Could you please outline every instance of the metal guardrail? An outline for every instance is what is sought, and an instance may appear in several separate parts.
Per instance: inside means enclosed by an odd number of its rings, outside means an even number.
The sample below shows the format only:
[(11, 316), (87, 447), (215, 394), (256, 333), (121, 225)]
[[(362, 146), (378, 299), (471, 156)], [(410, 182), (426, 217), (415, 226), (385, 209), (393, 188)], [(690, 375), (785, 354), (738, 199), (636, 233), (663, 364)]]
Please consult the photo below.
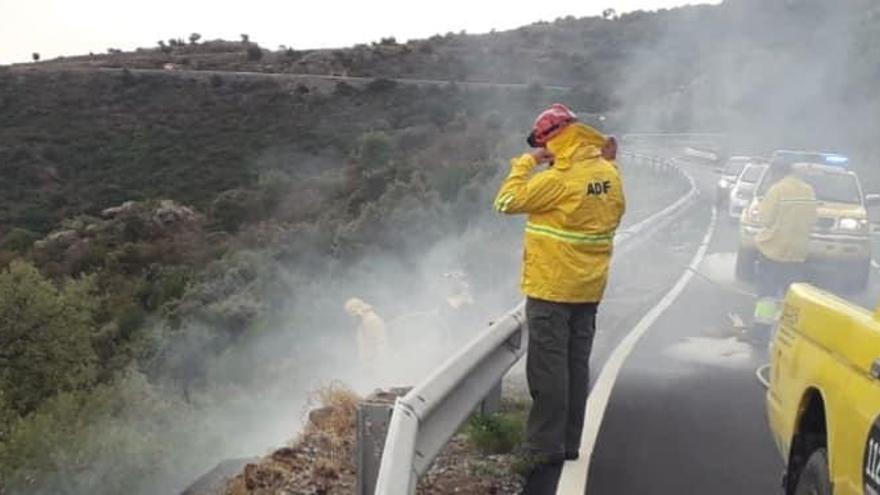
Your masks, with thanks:
[(619, 231), (615, 237), (615, 245), (614, 254), (619, 257), (635, 248), (643, 241), (676, 219), (678, 214), (696, 201), (699, 193), (695, 180), (670, 160), (634, 153), (623, 153), (623, 157), (629, 157), (634, 160), (651, 163), (662, 172), (676, 175), (688, 184), (688, 192), (681, 198), (669, 206), (632, 226)]
[[(414, 494), (418, 477), (426, 472), (435, 458), (477, 406), (492, 390), (497, 388), (505, 374), (526, 352), (526, 334), (525, 303), (521, 303), (494, 323), (415, 388), (396, 400), (382, 453), (375, 494), (380, 495)], [(615, 237), (615, 255), (619, 256), (631, 250), (643, 240), (678, 218), (698, 198), (698, 190), (693, 179), (670, 161), (645, 155), (622, 153), (622, 158), (653, 167), (661, 173), (671, 174), (685, 180), (689, 186), (688, 192), (673, 204), (639, 223), (619, 231)]]

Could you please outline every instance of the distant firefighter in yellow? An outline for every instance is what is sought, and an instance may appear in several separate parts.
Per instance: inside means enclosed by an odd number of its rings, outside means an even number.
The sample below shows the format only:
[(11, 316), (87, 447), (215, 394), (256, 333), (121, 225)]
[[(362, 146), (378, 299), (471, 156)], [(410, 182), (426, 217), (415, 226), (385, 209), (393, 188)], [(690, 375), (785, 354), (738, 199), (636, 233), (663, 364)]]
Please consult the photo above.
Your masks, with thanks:
[(474, 304), (474, 300), (467, 274), (461, 270), (455, 270), (450, 272), (444, 273), (444, 277), (451, 283), (449, 294), (446, 299), (448, 306), (456, 311), (466, 306), (470, 306)]
[(359, 319), (359, 324), (356, 330), (357, 349), (360, 362), (368, 365), (375, 366), (388, 354), (387, 334), (385, 321), (377, 314), (372, 306), (358, 298), (350, 298), (344, 305), (346, 311)]

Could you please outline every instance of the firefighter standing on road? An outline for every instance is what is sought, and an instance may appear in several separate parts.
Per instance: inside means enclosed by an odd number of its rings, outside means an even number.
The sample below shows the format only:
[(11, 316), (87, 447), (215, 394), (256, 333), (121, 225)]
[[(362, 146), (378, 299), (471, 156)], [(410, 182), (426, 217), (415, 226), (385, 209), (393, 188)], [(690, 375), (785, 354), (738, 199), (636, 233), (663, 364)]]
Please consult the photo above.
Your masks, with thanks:
[(806, 267), (811, 233), (818, 219), (816, 196), (813, 187), (798, 177), (793, 163), (779, 163), (771, 166), (767, 173), (774, 175), (767, 179), (773, 184), (759, 204), (759, 217), (763, 228), (755, 238), (760, 255), (757, 270), (759, 298), (755, 311), (755, 325), (760, 329), (766, 330), (769, 338), (769, 328), (778, 318), (778, 301), (783, 296), (789, 285), (805, 278)]
[[(538, 116), (527, 142), (536, 150), (512, 160), (511, 172), (503, 183), (495, 201), (495, 210), (507, 214), (528, 214), (524, 244), (525, 248), (521, 287), (527, 297), (526, 310), (529, 332), (529, 348), (527, 358), (527, 378), (533, 403), (527, 422), (526, 449), (536, 464), (556, 464), (577, 458), (589, 384), (589, 359), (594, 335), (597, 307), (606, 287), (614, 235), (625, 209), (625, 203), (621, 180), (615, 164), (616, 141), (577, 121), (576, 115), (563, 105), (556, 104)], [(545, 162), (550, 167), (533, 174), (534, 168)]]

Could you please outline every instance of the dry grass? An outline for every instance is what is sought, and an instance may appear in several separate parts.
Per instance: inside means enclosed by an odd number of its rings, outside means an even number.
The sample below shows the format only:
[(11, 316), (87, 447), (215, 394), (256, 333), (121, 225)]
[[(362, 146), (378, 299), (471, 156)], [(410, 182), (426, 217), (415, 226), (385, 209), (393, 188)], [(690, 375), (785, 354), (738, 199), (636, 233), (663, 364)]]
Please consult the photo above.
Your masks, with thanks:
[[(355, 455), (356, 447), (356, 413), (360, 398), (343, 384), (333, 383), (316, 391), (311, 398), (308, 424), (296, 440), (288, 447), (279, 449), (257, 463), (247, 465), (242, 473), (229, 482), (223, 495), (268, 495), (272, 494), (323, 495), (349, 495), (355, 493), (356, 475)], [(521, 492), (521, 481), (515, 473), (515, 455), (488, 455), (479, 451), (465, 435), (456, 435), (418, 484), (417, 493), (421, 495), (440, 495), (454, 493), (465, 495), (509, 495)], [(504, 405), (504, 414), (510, 416), (524, 413), (525, 405), (507, 400)], [(393, 389), (388, 396), (405, 393), (405, 389)]]
[(325, 435), (336, 445), (342, 446), (354, 431), (358, 404), (361, 399), (358, 395), (341, 383), (335, 382), (318, 389), (309, 400), (309, 421), (305, 430), (304, 435), (316, 434)]
[(291, 445), (277, 450), (258, 463), (246, 465), (243, 473), (235, 477), (227, 486), (225, 495), (263, 495), (283, 493), (290, 494), (309, 494), (346, 495), (354, 492), (356, 469), (354, 462), (355, 440), (355, 426), (357, 406), (360, 397), (342, 384), (334, 383), (316, 391), (310, 403), (318, 407), (311, 410), (306, 428)]

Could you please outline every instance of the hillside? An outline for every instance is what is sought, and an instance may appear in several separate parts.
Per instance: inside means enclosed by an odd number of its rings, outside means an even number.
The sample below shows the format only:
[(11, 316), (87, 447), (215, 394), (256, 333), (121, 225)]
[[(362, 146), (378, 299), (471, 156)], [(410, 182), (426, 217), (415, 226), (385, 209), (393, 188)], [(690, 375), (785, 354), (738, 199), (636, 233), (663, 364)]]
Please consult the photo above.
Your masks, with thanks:
[[(367, 168), (379, 170), (392, 161), (405, 168), (424, 160), (425, 147), (442, 147), (440, 142), (425, 143), (431, 133), (458, 134), (463, 125), (484, 130), (471, 135), (470, 146), (456, 147), (447, 152), (445, 162), (471, 162), (488, 157), (496, 129), (487, 129), (484, 114), (493, 106), (525, 110), (525, 102), (498, 92), (463, 92), (453, 87), (432, 89), (375, 85), (359, 90), (343, 84), (329, 94), (313, 92), (307, 87), (276, 82), (215, 78), (209, 80), (158, 75), (39, 71), (0, 76), (0, 126), (4, 130), (0, 156), (0, 195), (4, 202), (0, 219), (0, 234), (15, 226), (44, 233), (63, 218), (82, 213), (93, 214), (121, 202), (162, 196), (206, 208), (221, 191), (255, 185), (269, 173), (287, 174), (290, 179), (312, 179), (374, 158), (380, 163), (360, 163)], [(389, 156), (358, 156), (361, 139), (370, 131), (397, 144), (381, 150)], [(451, 133), (443, 127), (455, 125)], [(496, 119), (495, 128), (505, 121)]]
[[(850, 153), (871, 187), (879, 184), (877, 131), (880, 9), (866, 0), (840, 2), (729, 0), (722, 5), (584, 19), (568, 18), (485, 35), (448, 34), (402, 44), (390, 39), (339, 50), (261, 49), (255, 41), (163, 42), (161, 47), (0, 67), (0, 322), (0, 493), (152, 493), (180, 488), (220, 459), (256, 455), (294, 435), (310, 389), (327, 381), (343, 380), (359, 392), (377, 385), (408, 384), (517, 298), (520, 225), (495, 219), (488, 207), (509, 157), (524, 150), (523, 138), (536, 111), (552, 101), (564, 100), (610, 131), (723, 131), (728, 151), (765, 152), (778, 147), (825, 148)], [(406, 352), (387, 369), (368, 374), (358, 368), (346, 300), (356, 296), (377, 308)], [(628, 222), (681, 193), (674, 187), (660, 187), (651, 175), (624, 169), (631, 198)], [(457, 273), (465, 273), (476, 302), (462, 312), (450, 311), (445, 301), (462, 288)], [(365, 76), (366, 80), (345, 82), (243, 75), (237, 72)], [(517, 88), (467, 85), (467, 80), (526, 84)], [(439, 83), (409, 85), (396, 79), (433, 79)]]
[[(720, 6), (697, 6), (653, 13), (637, 12), (606, 18), (567, 18), (484, 35), (447, 34), (400, 44), (391, 37), (351, 48), (333, 50), (265, 49), (249, 39), (241, 42), (172, 40), (136, 52), (74, 57), (7, 68), (14, 75), (23, 70), (50, 71), (58, 76), (58, 69), (112, 67), (161, 69), (170, 63), (177, 69), (361, 76), (381, 78), (422, 78), (446, 81), (479, 81), (570, 86), (574, 89), (561, 97), (582, 111), (605, 113), (615, 128), (632, 131), (727, 131), (732, 137), (731, 147), (766, 153), (778, 147), (831, 149), (854, 155), (864, 172), (875, 173), (870, 164), (880, 155), (871, 118), (880, 110), (880, 99), (871, 91), (880, 76), (870, 68), (878, 57), (876, 38), (880, 35), (880, 7), (866, 0), (847, 0), (833, 4), (819, 0), (729, 0)], [(207, 143), (204, 136), (226, 136), (201, 122), (191, 110), (194, 105), (209, 105), (217, 95), (237, 89), (213, 88), (200, 94), (182, 86), (168, 95), (182, 111), (174, 124), (158, 120), (159, 129), (145, 129), (147, 142), (170, 142), (174, 131), (200, 150), (210, 144), (216, 157), (229, 156), (233, 164), (248, 152), (303, 128), (279, 116), (301, 113), (305, 119), (314, 121), (292, 97), (270, 102), (272, 90), (264, 87), (257, 98), (216, 109), (231, 115), (226, 124), (248, 117), (258, 126), (271, 121), (269, 136), (241, 136), (244, 146), (225, 151), (222, 143)], [(2, 115), (17, 122), (48, 123), (45, 116), (31, 120), (13, 87), (1, 87), (0, 94), (10, 94)], [(52, 150), (35, 150), (26, 155), (2, 156), (2, 163), (18, 168), (29, 161), (53, 163)], [(117, 105), (128, 96), (150, 91), (151, 78), (139, 77), (142, 88), (114, 89), (98, 105)], [(115, 144), (103, 152), (113, 159), (133, 161), (131, 156), (113, 156)], [(32, 218), (27, 223), (45, 228), (50, 219)], [(434, 110), (443, 114), (445, 98), (433, 102)], [(91, 124), (87, 116), (76, 116), (69, 122)], [(106, 189), (95, 197), (121, 199)], [(57, 115), (68, 110), (60, 103), (48, 115)], [(210, 190), (226, 186), (220, 177)], [(195, 160), (210, 160), (209, 155), (200, 152)], [(0, 124), (14, 131), (18, 124)], [(239, 81), (246, 85), (261, 84), (256, 81)], [(336, 108), (346, 108), (350, 98)]]

